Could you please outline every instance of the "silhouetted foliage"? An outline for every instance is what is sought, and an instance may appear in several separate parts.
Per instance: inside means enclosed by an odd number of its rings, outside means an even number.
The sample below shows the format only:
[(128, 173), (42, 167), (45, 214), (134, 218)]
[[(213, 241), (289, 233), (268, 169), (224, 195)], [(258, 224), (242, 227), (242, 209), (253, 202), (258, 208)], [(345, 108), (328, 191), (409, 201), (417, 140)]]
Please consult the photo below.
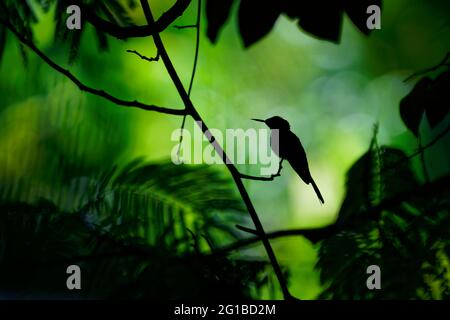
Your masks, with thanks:
[(420, 79), (416, 84), (413, 89), (400, 103), (400, 113), (404, 123), (415, 136), (418, 136), (420, 124), (425, 114), (431, 127), (434, 128), (445, 119), (450, 110), (450, 90), (450, 71), (446, 70), (437, 76), (434, 80), (427, 76)]
[[(240, 240), (232, 226), (243, 221), (244, 207), (235, 193), (232, 181), (220, 172), (204, 166), (178, 166), (168, 163), (146, 164), (138, 159), (121, 168), (86, 168), (81, 163), (80, 148), (81, 140), (73, 142), (73, 153), (54, 149), (48, 160), (53, 197), (39, 198), (39, 188), (30, 187), (32, 179), (3, 180), (0, 189), (0, 293), (12, 297), (127, 298), (242, 298), (255, 297), (255, 291), (270, 288), (272, 273), (267, 262), (251, 261), (213, 254), (224, 243)], [(411, 156), (399, 149), (388, 146), (379, 146), (375, 134), (368, 151), (357, 160), (347, 173), (346, 193), (336, 223), (319, 231), (319, 260), (317, 264), (325, 290), (320, 297), (333, 299), (449, 298), (449, 175), (423, 185), (412, 169), (410, 161), (415, 155), (423, 155), (424, 149)], [(246, 48), (259, 41), (271, 31), (280, 15), (284, 14), (294, 20), (302, 30), (320, 39), (339, 43), (344, 13), (348, 15), (355, 26), (364, 34), (369, 34), (366, 24), (368, 5), (381, 5), (381, 0), (302, 1), (288, 0), (206, 0), (207, 36), (215, 44), (233, 8), (237, 8), (240, 35)], [(172, 14), (162, 14), (160, 26), (135, 26), (128, 13), (136, 6), (136, 1), (75, 1), (63, 0), (19, 1), (5, 0), (0, 3), (0, 21), (8, 21), (26, 40), (33, 42), (33, 24), (38, 21), (35, 5), (47, 12), (54, 4), (55, 40), (69, 45), (69, 61), (74, 61), (80, 48), (83, 30), (69, 32), (65, 27), (67, 5), (82, 4), (87, 23), (94, 26), (100, 49), (108, 48), (107, 37), (126, 38), (157, 35), (181, 14), (190, 1), (180, 0), (174, 4)], [(443, 122), (450, 108), (449, 73), (448, 69), (433, 78), (426, 76), (419, 80), (411, 92), (400, 104), (400, 114), (407, 128), (417, 137), (424, 114), (433, 128)], [(64, 285), (67, 276), (64, 272), (69, 263), (81, 264), (85, 276), (81, 293), (68, 293)], [(383, 291), (369, 291), (366, 286), (366, 267), (375, 264), (382, 268)], [(0, 60), (4, 51), (8, 32), (0, 22)], [(20, 44), (23, 60), (27, 61), (24, 46)], [(49, 138), (46, 144), (54, 146)]]
[[(271, 276), (267, 269), (270, 265), (264, 262), (229, 259), (224, 256), (208, 255), (214, 249), (217, 232), (227, 234), (230, 239), (236, 239), (223, 220), (233, 219), (223, 213), (242, 215), (242, 207), (229, 185), (229, 181), (210, 168), (192, 168), (167, 164), (155, 165), (145, 165), (136, 160), (120, 170), (111, 169), (90, 183), (92, 191), (87, 202), (74, 212), (64, 212), (48, 200), (40, 199), (34, 204), (15, 202), (4, 202), (0, 207), (0, 290), (3, 296), (21, 298), (44, 298), (61, 297), (84, 298), (152, 298), (165, 299), (188, 298), (249, 298), (253, 290), (258, 290), (267, 285)], [(72, 263), (80, 265), (83, 273), (83, 290), (79, 293), (70, 293), (65, 286), (67, 266)]]
[(221, 0), (219, 1), (206, 1), (206, 16), (208, 20), (207, 35), (211, 42), (216, 43), (218, 36), (220, 30), (227, 20), (230, 14), (231, 9), (233, 4), (233, 0)]
[[(69, 30), (66, 26), (67, 14), (66, 10), (70, 5), (77, 4), (83, 6), (83, 17), (89, 13), (97, 15), (109, 22), (121, 25), (133, 25), (133, 21), (130, 19), (128, 10), (136, 6), (135, 0), (125, 2), (117, 0), (108, 1), (107, 5), (104, 1), (86, 1), (82, 0), (72, 1), (68, 0), (28, 1), (18, 1), (7, 0), (0, 2), (0, 17), (8, 20), (24, 35), (32, 41), (33, 35), (32, 24), (38, 23), (38, 18), (35, 6), (39, 6), (44, 12), (48, 12), (54, 3), (55, 5), (54, 16), (55, 28), (54, 26), (55, 41), (61, 44), (64, 43), (69, 43), (69, 62), (73, 62), (77, 56), (82, 36), (86, 29), (84, 26), (79, 30)], [(95, 29), (96, 34), (99, 46), (99, 49), (108, 49), (107, 35), (101, 29)], [(4, 49), (4, 40), (2, 48), (2, 41), (5, 37), (0, 37), (0, 49)], [(81, 19), (81, 23), (85, 24), (85, 19)], [(0, 34), (2, 34), (3, 26), (0, 29)], [(2, 51), (0, 50), (0, 58)]]
[[(268, 34), (281, 14), (285, 14), (292, 19), (297, 21), (300, 28), (315, 37), (339, 43), (344, 12), (348, 15), (357, 28), (366, 35), (370, 33), (366, 25), (368, 15), (366, 11), (368, 6), (373, 5), (381, 6), (381, 0), (366, 0), (362, 1), (348, 0), (330, 1), (332, 0), (310, 1), (284, 0), (243, 0), (239, 1), (229, 0), (206, 0), (205, 13), (208, 22), (207, 35), (211, 42), (216, 43), (221, 29), (230, 17), (233, 6), (238, 5), (238, 19), (240, 35), (246, 47), (250, 46)], [(127, 1), (111, 0), (107, 4), (103, 1), (65, 0), (35, 1), (19, 1), (5, 0), (0, 5), (0, 18), (8, 19), (19, 31), (29, 39), (33, 39), (32, 24), (38, 22), (38, 17), (33, 6), (36, 5), (46, 12), (55, 4), (54, 18), (55, 24), (55, 40), (61, 43), (68, 43), (70, 51), (69, 62), (73, 62), (77, 55), (80, 42), (86, 27), (79, 30), (68, 30), (65, 26), (67, 15), (66, 10), (69, 5), (76, 4), (82, 6), (83, 16), (88, 18), (95, 16), (95, 22), (99, 18), (105, 22), (121, 26), (135, 26), (129, 14), (136, 6), (136, 1)], [(108, 48), (107, 33), (99, 28), (94, 28), (100, 49)], [(5, 39), (3, 27), (0, 27), (0, 58)], [(86, 23), (84, 18), (81, 23)]]
[[(449, 299), (450, 282), (447, 275), (450, 270), (448, 266), (448, 255), (450, 247), (449, 218), (449, 210), (450, 186), (445, 183), (443, 188), (433, 188), (429, 193), (417, 192), (419, 183), (412, 170), (408, 161), (402, 161), (407, 157), (401, 150), (385, 147), (378, 147), (374, 139), (370, 150), (359, 159), (348, 171), (347, 192), (339, 214), (337, 224), (332, 233), (321, 242), (317, 267), (320, 271), (322, 281), (327, 288), (320, 297), (331, 299)], [(382, 271), (382, 290), (368, 290), (366, 284), (367, 277), (366, 268), (371, 265), (378, 265)], [(399, 201), (392, 201), (399, 197)]]
[[(366, 0), (362, 1), (350, 0), (329, 0), (314, 1), (280, 0), (241, 0), (239, 3), (238, 15), (239, 29), (244, 45), (247, 47), (258, 41), (271, 31), (276, 21), (281, 14), (285, 14), (292, 19), (296, 20), (300, 28), (310, 34), (320, 39), (335, 42), (339, 42), (341, 34), (341, 30), (344, 13), (348, 15), (357, 28), (366, 35), (371, 33), (366, 24), (368, 16), (367, 9), (370, 5), (377, 5), (381, 7), (381, 0)], [(208, 28), (207, 33), (210, 40), (215, 44), (218, 34), (230, 15), (230, 12), (233, 4), (233, 0), (207, 0), (207, 12)]]

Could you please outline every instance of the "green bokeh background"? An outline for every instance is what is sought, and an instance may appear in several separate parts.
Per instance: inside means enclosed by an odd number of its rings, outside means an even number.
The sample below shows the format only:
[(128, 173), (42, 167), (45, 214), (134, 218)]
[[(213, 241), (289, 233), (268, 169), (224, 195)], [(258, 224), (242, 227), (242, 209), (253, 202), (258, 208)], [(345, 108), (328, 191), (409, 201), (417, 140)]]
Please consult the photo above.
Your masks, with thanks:
[[(210, 128), (261, 128), (249, 119), (279, 115), (289, 120), (293, 131), (300, 137), (309, 157), (311, 171), (326, 200), (326, 205), (320, 206), (311, 187), (306, 187), (286, 164), (282, 176), (273, 182), (246, 182), (252, 199), (267, 231), (293, 228), (320, 227), (334, 222), (345, 192), (345, 174), (354, 161), (368, 149), (374, 125), (379, 124), (379, 143), (399, 147), (409, 153), (417, 149), (417, 140), (405, 128), (398, 111), (399, 101), (411, 90), (413, 83), (402, 82), (411, 73), (437, 64), (450, 49), (450, 3), (445, 0), (391, 0), (384, 3), (381, 30), (374, 31), (370, 37), (365, 37), (345, 18), (341, 43), (337, 45), (315, 39), (299, 30), (294, 23), (285, 17), (280, 18), (270, 35), (246, 51), (238, 35), (235, 5), (233, 17), (222, 31), (217, 45), (211, 45), (204, 33), (206, 21), (202, 19), (201, 49), (192, 100)], [(46, 65), (30, 51), (27, 67), (21, 62), (18, 41), (9, 41), (0, 68), (0, 182), (23, 181), (18, 190), (4, 196), (25, 201), (45, 196), (57, 202), (64, 190), (64, 181), (99, 169), (108, 164), (123, 164), (137, 157), (143, 157), (150, 161), (167, 160), (177, 142), (171, 140), (172, 132), (180, 126), (182, 118), (137, 110), (118, 107), (102, 99), (85, 94), (69, 81)], [(79, 56), (73, 65), (67, 66), (67, 48), (53, 42), (52, 12), (46, 15), (40, 12), (43, 17), (35, 27), (37, 46), (54, 59), (69, 68), (88, 85), (106, 90), (120, 97), (168, 107), (182, 107), (182, 103), (162, 63), (148, 63), (125, 51), (131, 49), (153, 57), (156, 52), (151, 39), (135, 39), (124, 42), (111, 39), (109, 52), (98, 52), (94, 31), (90, 26), (84, 35)], [(272, 240), (277, 257), (291, 270), (290, 287), (294, 295), (302, 299), (314, 299), (321, 290), (318, 273), (314, 268), (316, 257), (315, 247), (301, 237)], [(168, 28), (162, 35), (176, 69), (187, 87), (191, 75), (195, 41), (195, 30)], [(432, 179), (446, 172), (449, 162), (448, 141), (446, 137), (425, 155)], [(194, 3), (175, 24), (192, 24), (195, 20), (196, 9)], [(263, 247), (257, 246), (239, 253), (250, 257), (265, 258)], [(174, 1), (151, 1), (156, 13), (161, 15)], [(431, 131), (424, 122), (422, 133), (424, 141), (429, 141), (440, 127)], [(258, 166), (241, 165), (240, 170), (258, 175)], [(134, 14), (135, 23), (145, 23), (138, 9)], [(75, 169), (69, 173), (60, 170), (62, 162)], [(195, 125), (188, 119), (186, 129), (192, 131)]]

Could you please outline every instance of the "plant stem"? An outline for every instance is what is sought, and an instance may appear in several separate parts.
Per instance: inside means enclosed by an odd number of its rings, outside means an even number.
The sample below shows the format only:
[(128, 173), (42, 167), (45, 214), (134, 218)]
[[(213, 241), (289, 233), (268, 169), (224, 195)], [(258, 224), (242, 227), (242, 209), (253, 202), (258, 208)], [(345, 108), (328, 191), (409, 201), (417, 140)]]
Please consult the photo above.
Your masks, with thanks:
[[(221, 155), (229, 171), (233, 178), (244, 203), (252, 219), (256, 229), (263, 244), (275, 273), (285, 299), (294, 299), (289, 291), (280, 266), (269, 241), (255, 209), (241, 179), (240, 173), (233, 164), (217, 141), (211, 133), (192, 103), (187, 92), (183, 86), (181, 81), (172, 63), (163, 43), (159, 33), (154, 33), (153, 38), (156, 47), (160, 53), (163, 62), (185, 106), (187, 112), (197, 123), (205, 136), (213, 146), (216, 152)], [(141, 5), (149, 26), (155, 23), (150, 7), (147, 0), (140, 0)]]

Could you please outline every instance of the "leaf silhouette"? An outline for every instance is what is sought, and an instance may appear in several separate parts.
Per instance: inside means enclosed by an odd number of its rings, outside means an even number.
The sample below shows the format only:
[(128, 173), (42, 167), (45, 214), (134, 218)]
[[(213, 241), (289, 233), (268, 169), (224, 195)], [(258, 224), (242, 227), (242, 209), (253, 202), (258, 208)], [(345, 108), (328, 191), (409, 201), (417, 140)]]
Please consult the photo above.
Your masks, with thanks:
[(450, 110), (450, 71), (447, 70), (440, 74), (433, 80), (429, 77), (425, 76), (418, 81), (411, 92), (400, 101), (400, 114), (403, 121), (407, 127), (417, 138), (420, 125), (424, 112), (431, 127), (433, 128), (443, 121)]
[[(442, 183), (431, 192), (431, 196), (419, 193), (398, 203), (394, 202), (377, 212), (368, 219), (361, 214), (360, 208), (366, 210), (374, 207), (382, 201), (388, 201), (402, 193), (410, 192), (419, 185), (408, 161), (403, 161), (405, 156), (402, 151), (388, 147), (377, 147), (374, 139), (368, 152), (361, 157), (351, 168), (348, 173), (346, 197), (340, 210), (338, 224), (320, 243), (319, 258), (316, 266), (320, 271), (320, 279), (325, 288), (319, 298), (334, 299), (442, 299), (448, 297), (449, 279), (441, 276), (449, 271), (447, 264), (450, 244), (449, 215), (449, 203), (450, 189), (448, 183)], [(366, 268), (371, 265), (378, 265), (382, 271), (382, 290), (367, 290), (366, 282), (367, 278)]]
[(329, 1), (326, 3), (316, 1), (314, 2), (305, 2), (308, 3), (299, 9), (301, 10), (298, 14), (299, 20), (298, 25), (305, 31), (318, 38), (334, 42), (339, 42), (341, 33), (343, 14), (343, 9), (341, 1)]
[(406, 126), (416, 137), (418, 136), (419, 128), (421, 121), (427, 105), (429, 96), (428, 95), (429, 89), (432, 84), (432, 79), (428, 77), (424, 77), (418, 81), (411, 92), (405, 97), (401, 100), (400, 105), (400, 114), (402, 119)]
[(239, 7), (239, 13), (238, 17), (239, 25), (239, 30), (245, 46), (246, 48), (258, 41), (270, 32), (279, 16), (281, 13), (281, 8), (277, 1), (271, 0), (262, 0), (258, 1), (248, 0), (242, 0)]
[[(114, 232), (114, 228), (120, 228), (120, 235), (132, 238), (138, 238), (149, 244), (162, 244), (176, 250), (179, 239), (185, 239), (190, 238), (189, 229), (196, 234), (202, 233), (211, 236), (210, 240), (214, 243), (218, 234), (234, 238), (233, 223), (226, 224), (227, 218), (238, 222), (245, 211), (241, 202), (231, 187), (230, 180), (217, 171), (205, 166), (195, 166), (175, 165), (171, 163), (145, 164), (138, 160), (130, 163), (120, 170), (114, 169), (108, 170), (92, 185), (94, 197), (82, 208), (83, 212), (100, 226)], [(179, 227), (173, 222), (179, 221)]]
[[(311, 35), (320, 39), (337, 43), (340, 39), (342, 26), (343, 13), (347, 13), (352, 21), (358, 29), (366, 35), (370, 33), (366, 25), (368, 16), (367, 9), (370, 5), (377, 5), (381, 7), (382, 1), (378, 0), (371, 1), (367, 0), (358, 1), (350, 0), (344, 0), (334, 1), (328, 0), (308, 1), (286, 0), (264, 0), (260, 1), (252, 0), (241, 0), (238, 14), (239, 30), (245, 47), (248, 47), (260, 40), (271, 31), (277, 19), (281, 13), (285, 13), (289, 18), (298, 20), (299, 27)], [(230, 10), (234, 0), (207, 0), (206, 7), (206, 14), (208, 22), (207, 34), (211, 42), (215, 43), (219, 32), (230, 15)]]
[(447, 70), (438, 76), (433, 82), (433, 86), (430, 88), (428, 101), (425, 106), (425, 110), (427, 118), (432, 128), (436, 127), (439, 123), (443, 121), (450, 110), (450, 70)]
[[(83, 27), (79, 30), (68, 30), (65, 25), (67, 17), (66, 8), (74, 3), (68, 0), (50, 1), (42, 0), (40, 1), (8, 1), (0, 3), (0, 13), (6, 12), (5, 19), (7, 19), (16, 27), (18, 31), (29, 39), (33, 39), (33, 30), (30, 25), (39, 22), (40, 16), (36, 14), (34, 4), (38, 5), (46, 12), (55, 4), (54, 8), (55, 32), (55, 41), (64, 42), (68, 41), (69, 47), (69, 62), (72, 63), (77, 57), (82, 38), (82, 32), (86, 29)], [(118, 25), (125, 26), (134, 25), (129, 13), (128, 9), (134, 6), (136, 1), (128, 1), (125, 3), (119, 0), (113, 0), (106, 2), (101, 1), (75, 2), (79, 5), (83, 4), (83, 11), (93, 13), (103, 17), (110, 22)], [(107, 49), (107, 42), (104, 34), (96, 30), (96, 34), (100, 49)], [(84, 18), (81, 22), (84, 23)]]
[(411, 169), (408, 163), (403, 161), (406, 157), (405, 153), (398, 149), (387, 147), (380, 147), (372, 146), (371, 149), (357, 160), (347, 173), (346, 194), (338, 215), (338, 223), (343, 224), (361, 217), (355, 215), (368, 209), (376, 205), (385, 199), (410, 190), (418, 186), (419, 183), (414, 173)]
[(381, 8), (382, 6), (382, 0), (344, 0), (344, 7), (347, 14), (355, 26), (363, 33), (367, 35), (372, 31), (367, 28), (367, 18), (368, 20), (367, 8), (372, 5), (375, 5)]
[(233, 0), (207, 0), (206, 3), (207, 32), (207, 37), (212, 43), (216, 43), (220, 31), (223, 26), (227, 20), (230, 14), (231, 9), (233, 4)]
[[(48, 200), (41, 200), (31, 203), (5, 201), (10, 193), (1, 192), (0, 215), (0, 291), (13, 297), (26, 298), (142, 298), (167, 299), (195, 297), (200, 299), (251, 298), (251, 288), (267, 287), (272, 276), (269, 263), (214, 256), (206, 254), (224, 241), (237, 241), (233, 225), (242, 221), (244, 211), (241, 202), (230, 185), (231, 180), (222, 172), (207, 166), (177, 166), (170, 163), (150, 164), (138, 159), (123, 166), (106, 169), (100, 174), (94, 173), (83, 186), (72, 189), (69, 198), (55, 193), (54, 198), (75, 211), (64, 211)], [(70, 263), (80, 265), (83, 273), (83, 291), (78, 293), (69, 292), (65, 286), (67, 277), (65, 270)], [(13, 187), (23, 193), (25, 187), (22, 182), (17, 182)]]
[[(13, 202), (0, 204), (0, 290), (3, 296), (22, 299), (51, 298), (89, 299), (122, 298), (184, 299), (188, 298), (209, 299), (250, 298), (250, 287), (259, 288), (268, 284), (259, 280), (268, 272), (269, 265), (265, 262), (240, 260), (217, 256), (207, 256), (191, 253), (188, 248), (178, 253), (170, 248), (140, 244), (135, 241), (122, 241), (121, 233), (105, 232), (100, 233), (92, 230), (79, 214), (64, 212), (47, 200), (41, 200), (35, 204)], [(66, 289), (66, 267), (71, 264), (76, 264), (81, 267), (83, 274), (83, 290), (75, 292)]]
[(294, 1), (286, 0), (282, 2), (283, 6), (283, 12), (287, 14), (290, 18), (298, 19), (298, 24), (303, 30), (320, 39), (338, 43), (340, 40), (342, 25), (343, 14), (346, 13), (357, 28), (367, 36), (370, 32), (366, 25), (368, 16), (367, 9), (370, 5), (377, 5), (381, 7), (382, 0), (370, 0), (356, 1), (352, 0), (334, 1), (329, 1), (325, 0), (319, 1)]

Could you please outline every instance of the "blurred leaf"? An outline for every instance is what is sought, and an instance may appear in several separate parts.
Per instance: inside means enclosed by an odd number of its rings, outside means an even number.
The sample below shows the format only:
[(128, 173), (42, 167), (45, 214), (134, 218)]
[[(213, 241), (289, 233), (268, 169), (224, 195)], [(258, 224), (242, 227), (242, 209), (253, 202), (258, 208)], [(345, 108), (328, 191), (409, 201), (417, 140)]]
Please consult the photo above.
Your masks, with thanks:
[(98, 48), (103, 51), (107, 50), (109, 48), (107, 35), (103, 32), (100, 32), (102, 31), (96, 29), (96, 32), (98, 44)]
[[(440, 178), (441, 182), (428, 186), (427, 194), (414, 191), (421, 187), (411, 168), (410, 164), (403, 151), (389, 147), (378, 147), (375, 134), (369, 149), (349, 170), (347, 176), (346, 195), (340, 210), (337, 224), (327, 230), (320, 245), (318, 262), (316, 266), (320, 271), (320, 278), (325, 289), (319, 298), (336, 299), (440, 299), (446, 296), (450, 278), (437, 275), (449, 274), (448, 251), (450, 244), (449, 216), (450, 204), (450, 186), (447, 182), (449, 177)], [(378, 265), (382, 271), (382, 290), (368, 290), (366, 286), (367, 275), (366, 268), (371, 265)]]
[(347, 173), (346, 194), (338, 215), (338, 224), (344, 224), (349, 221), (353, 221), (357, 218), (365, 218), (363, 217), (355, 217), (355, 214), (363, 212), (384, 200), (405, 192), (409, 191), (419, 186), (419, 183), (412, 170), (408, 161), (404, 161), (406, 157), (405, 153), (398, 149), (387, 147), (379, 147), (373, 146), (370, 150), (357, 160)]
[[(162, 240), (168, 246), (176, 251), (178, 240), (189, 238), (188, 228), (197, 233), (205, 233), (210, 235), (225, 234), (234, 237), (234, 230), (230, 224), (223, 223), (228, 219), (238, 219), (245, 211), (240, 200), (233, 191), (230, 179), (226, 178), (223, 174), (205, 166), (197, 166), (175, 165), (171, 163), (153, 164), (144, 164), (139, 161), (134, 161), (120, 170), (108, 170), (98, 179), (98, 183), (93, 184), (93, 197), (82, 210), (92, 219), (110, 231), (119, 226), (121, 235), (141, 239), (150, 244), (155, 244)], [(176, 228), (174, 221), (182, 222), (183, 228)], [(126, 226), (128, 230), (123, 230), (122, 226)]]
[(381, 184), (380, 191), (380, 201), (387, 198), (396, 196), (399, 194), (413, 190), (419, 186), (419, 182), (413, 170), (412, 170), (410, 161), (404, 160), (408, 157), (402, 150), (390, 147), (380, 147), (377, 151), (377, 155), (379, 163), (379, 171), (375, 173), (380, 177), (379, 183)]
[(359, 158), (347, 172), (346, 187), (346, 194), (338, 215), (338, 222), (343, 223), (351, 218), (351, 216), (365, 210), (372, 205), (371, 193), (373, 192), (374, 184), (373, 176), (374, 174), (373, 165), (374, 161), (373, 156), (373, 152), (369, 151)]
[[(201, 299), (250, 298), (250, 288), (258, 286), (259, 280), (268, 270), (269, 265), (265, 262), (238, 260), (231, 260), (225, 257), (207, 256), (192, 254), (188, 251), (178, 253), (160, 246), (142, 245), (133, 241), (120, 241), (122, 235), (92, 230), (77, 214), (62, 212), (53, 204), (44, 199), (35, 204), (15, 203), (4, 203), (0, 205), (0, 291), (3, 297), (33, 299), (39, 298), (54, 299), (69, 298), (73, 299), (138, 298), (168, 299), (195, 298)], [(72, 264), (79, 265), (82, 270), (82, 291), (69, 291), (66, 287), (66, 267)]]
[(44, 12), (48, 12), (51, 7), (51, 4), (55, 1), (53, 0), (41, 0), (37, 1), (38, 3), (44, 11)]
[(0, 25), (0, 63), (1, 65), (2, 58), (5, 51), (6, 44), (7, 38), (7, 29), (2, 25)]
[(81, 40), (84, 28), (83, 27), (79, 30), (72, 30), (70, 33), (70, 46), (69, 59), (69, 63), (71, 64), (75, 61), (78, 56), (80, 49)]
[[(265, 262), (230, 259), (223, 256), (205, 254), (218, 243), (237, 240), (232, 226), (242, 218), (244, 210), (240, 199), (234, 191), (229, 177), (211, 167), (176, 165), (170, 163), (146, 164), (137, 159), (119, 169), (113, 167), (91, 178), (91, 184), (73, 189), (70, 198), (77, 203), (80, 198), (86, 201), (72, 213), (63, 211), (50, 201), (41, 200), (34, 204), (0, 201), (0, 291), (10, 297), (31, 298), (150, 298), (157, 299), (196, 298), (201, 299), (250, 298), (252, 290), (262, 286), (260, 279), (273, 276), (269, 264)], [(67, 276), (65, 272), (69, 264), (78, 264), (83, 273), (83, 292), (69, 292), (65, 286)]]

